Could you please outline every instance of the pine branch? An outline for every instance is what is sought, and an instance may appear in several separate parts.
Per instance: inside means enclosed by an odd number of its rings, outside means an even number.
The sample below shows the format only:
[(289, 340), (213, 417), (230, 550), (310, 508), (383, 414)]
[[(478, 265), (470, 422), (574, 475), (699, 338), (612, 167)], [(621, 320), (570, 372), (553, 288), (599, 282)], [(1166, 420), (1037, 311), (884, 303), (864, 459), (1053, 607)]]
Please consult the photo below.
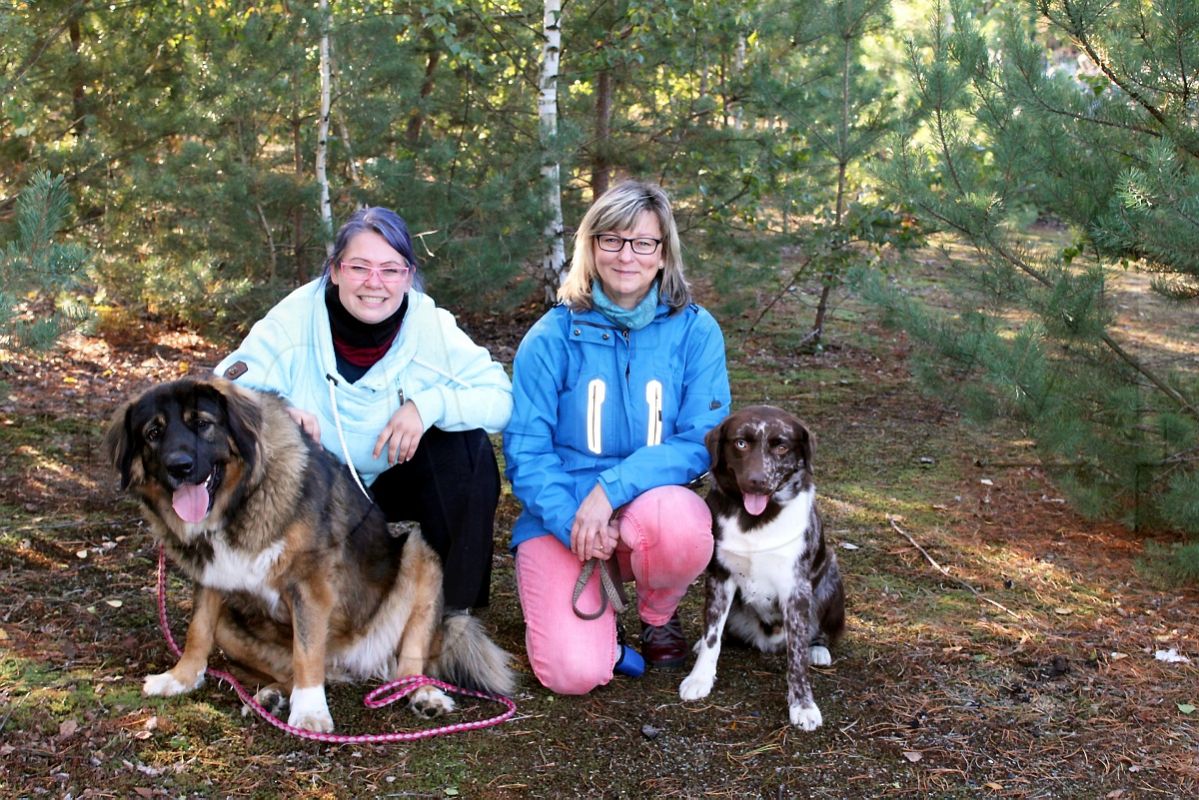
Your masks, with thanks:
[[(1178, 405), (1180, 410), (1199, 421), (1199, 410), (1183, 395), (1168, 383), (1147, 365), (1130, 353), (1105, 331), (1100, 334), (1101, 341), (1119, 358), (1127, 365), (1144, 377)], [(1011, 252), (996, 236), (993, 229), (988, 228), (982, 235), (983, 241), (1008, 264), (1047, 287), (1052, 286), (1052, 282), (1038, 270)]]
[[(1100, 71), (1115, 85), (1158, 122), (1166, 131), (1172, 131), (1174, 127), (1166, 114), (1134, 87), (1130, 81), (1122, 79), (1116, 72), (1111, 63), (1099, 54), (1071, 0), (1063, 0), (1063, 6), (1068, 22), (1067, 24), (1051, 15), (1048, 0), (1041, 0), (1041, 14), (1049, 21), (1061, 27), (1084, 51)], [(1190, 155), (1199, 157), (1199, 146), (1179, 143)]]
[[(1162, 136), (1160, 131), (1146, 126), (1106, 119), (1102, 117), (1080, 113), (1072, 110), (1055, 106), (1046, 101), (1036, 87), (1034, 81), (1022, 64), (1017, 64), (1016, 68), (1022, 78), (1031, 98), (1036, 102), (1038, 106), (1048, 113), (1078, 122), (1086, 123), (1119, 130), (1123, 130), (1158, 138)], [(998, 88), (1004, 88), (997, 82), (991, 82)]]
[[(986, 245), (1004, 261), (1019, 271), (1046, 287), (1052, 287), (1052, 281), (1030, 264), (1011, 251), (999, 237), (989, 220), (983, 220), (981, 231), (949, 218), (924, 204), (920, 204), (932, 214), (966, 235), (979, 251), (984, 251), (982, 244)], [(1199, 410), (1188, 399), (1145, 364), (1130, 353), (1104, 330), (1099, 336), (1104, 345), (1126, 364), (1149, 381), (1178, 405), (1180, 409), (1199, 421)], [(949, 136), (944, 124), (945, 108), (939, 102), (934, 108), (933, 114), (936, 127), (937, 145), (960, 199), (968, 196), (961, 181)]]
[(28, 71), (38, 62), (49, 46), (55, 42), (68, 27), (73, 19), (84, 9), (87, 4), (84, 0), (80, 0), (72, 5), (65, 13), (56, 27), (49, 31), (38, 41), (34, 44), (25, 60), (17, 69), (13, 75), (0, 90), (0, 94), (7, 96), (11, 94), (13, 89)]

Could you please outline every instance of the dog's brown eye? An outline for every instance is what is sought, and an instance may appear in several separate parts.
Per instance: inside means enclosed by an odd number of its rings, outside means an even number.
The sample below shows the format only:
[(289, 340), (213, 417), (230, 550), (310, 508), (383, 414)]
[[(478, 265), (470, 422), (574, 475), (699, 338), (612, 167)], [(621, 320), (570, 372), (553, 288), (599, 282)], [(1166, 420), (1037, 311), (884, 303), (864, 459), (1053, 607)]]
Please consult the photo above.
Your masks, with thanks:
[(162, 427), (156, 424), (149, 427), (144, 433), (144, 437), (147, 442), (156, 442), (161, 438), (162, 432)]
[(206, 431), (212, 427), (212, 421), (202, 418), (197, 420), (196, 425), (196, 430), (198, 433), (202, 433)]
[(788, 446), (784, 444), (780, 444), (773, 447), (773, 452), (777, 455), (785, 455), (789, 450)]

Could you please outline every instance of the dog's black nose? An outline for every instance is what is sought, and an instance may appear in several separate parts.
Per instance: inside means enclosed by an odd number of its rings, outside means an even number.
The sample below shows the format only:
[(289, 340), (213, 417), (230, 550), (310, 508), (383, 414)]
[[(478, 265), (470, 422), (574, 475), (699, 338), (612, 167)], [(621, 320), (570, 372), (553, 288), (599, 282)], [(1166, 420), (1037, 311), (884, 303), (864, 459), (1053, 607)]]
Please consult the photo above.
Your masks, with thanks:
[(743, 491), (748, 491), (752, 493), (761, 494), (768, 493), (771, 484), (764, 472), (752, 471), (746, 474), (743, 481)]
[(183, 452), (176, 452), (168, 455), (164, 458), (164, 465), (168, 473), (177, 480), (183, 481), (190, 476), (194, 468), (194, 460), (190, 454)]

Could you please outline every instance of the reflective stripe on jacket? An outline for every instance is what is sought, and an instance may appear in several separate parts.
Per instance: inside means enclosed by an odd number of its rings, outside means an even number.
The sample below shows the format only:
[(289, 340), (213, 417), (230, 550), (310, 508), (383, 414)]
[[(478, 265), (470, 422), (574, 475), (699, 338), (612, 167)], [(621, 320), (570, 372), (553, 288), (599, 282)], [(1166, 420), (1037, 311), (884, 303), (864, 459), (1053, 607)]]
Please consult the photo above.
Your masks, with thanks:
[(730, 396), (723, 337), (714, 317), (695, 304), (670, 315), (668, 306), (660, 305), (654, 321), (639, 331), (624, 331), (595, 310), (573, 312), (561, 305), (549, 311), (526, 333), (513, 363), (513, 416), (503, 436), (507, 475), (524, 509), (513, 529), (512, 545), (549, 532), (569, 546), (571, 524), (580, 503), (598, 481), (616, 509), (653, 487), (688, 483), (707, 471), (709, 457), (703, 440), (706, 433), (728, 414)]

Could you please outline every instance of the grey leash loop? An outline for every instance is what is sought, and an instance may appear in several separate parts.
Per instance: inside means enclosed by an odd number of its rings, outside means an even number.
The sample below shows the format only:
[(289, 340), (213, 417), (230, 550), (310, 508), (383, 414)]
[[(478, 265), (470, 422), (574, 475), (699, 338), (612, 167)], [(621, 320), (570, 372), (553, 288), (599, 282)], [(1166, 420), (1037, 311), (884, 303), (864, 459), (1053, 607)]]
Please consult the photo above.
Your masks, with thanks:
[[(572, 609), (579, 618), (586, 620), (593, 620), (599, 618), (605, 611), (609, 602), (617, 614), (623, 613), (627, 603), (620, 583), (615, 581), (610, 573), (611, 568), (608, 561), (597, 558), (593, 558), (584, 563), (572, 594)], [(588, 614), (581, 611), (578, 606), (578, 601), (585, 587), (598, 564), (601, 586), (599, 608), (593, 613)]]

